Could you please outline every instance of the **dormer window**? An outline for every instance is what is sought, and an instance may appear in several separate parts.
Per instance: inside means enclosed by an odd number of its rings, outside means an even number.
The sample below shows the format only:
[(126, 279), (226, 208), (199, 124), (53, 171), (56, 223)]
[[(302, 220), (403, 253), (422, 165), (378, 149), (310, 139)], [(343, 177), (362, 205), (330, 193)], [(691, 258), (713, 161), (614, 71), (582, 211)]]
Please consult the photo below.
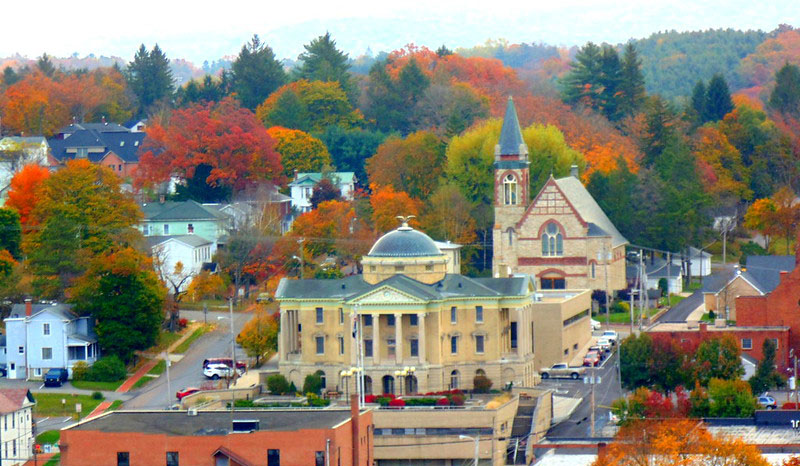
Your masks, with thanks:
[(510, 174), (505, 177), (503, 181), (504, 193), (504, 205), (516, 205), (518, 202), (518, 189), (516, 177), (512, 174)]
[(550, 222), (545, 228), (545, 230), (542, 236), (542, 256), (563, 256), (563, 237), (558, 227), (554, 222)]
[(76, 158), (87, 158), (88, 156), (88, 148), (86, 147), (79, 147), (77, 148), (76, 149)]

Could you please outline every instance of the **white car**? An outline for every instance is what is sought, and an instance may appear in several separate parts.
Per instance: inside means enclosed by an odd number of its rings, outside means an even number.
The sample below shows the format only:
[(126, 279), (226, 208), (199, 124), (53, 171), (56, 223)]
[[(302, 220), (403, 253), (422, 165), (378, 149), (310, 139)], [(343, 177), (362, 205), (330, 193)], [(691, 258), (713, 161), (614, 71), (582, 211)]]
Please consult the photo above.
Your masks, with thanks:
[(611, 350), (611, 343), (608, 339), (604, 338), (601, 338), (597, 341), (596, 346), (597, 346), (605, 352), (607, 352)]
[(609, 341), (612, 345), (616, 345), (618, 342), (618, 334), (616, 331), (612, 330), (605, 330), (601, 336), (601, 338), (603, 338)]
[[(210, 364), (203, 370), (203, 374), (210, 379), (217, 380), (221, 378), (227, 378), (232, 377), (233, 373), (232, 369), (228, 366), (224, 364)], [(242, 370), (237, 370), (236, 375), (238, 376), (242, 374)]]
[(593, 331), (596, 331), (601, 329), (601, 323), (598, 321), (594, 319), (591, 319), (591, 326)]

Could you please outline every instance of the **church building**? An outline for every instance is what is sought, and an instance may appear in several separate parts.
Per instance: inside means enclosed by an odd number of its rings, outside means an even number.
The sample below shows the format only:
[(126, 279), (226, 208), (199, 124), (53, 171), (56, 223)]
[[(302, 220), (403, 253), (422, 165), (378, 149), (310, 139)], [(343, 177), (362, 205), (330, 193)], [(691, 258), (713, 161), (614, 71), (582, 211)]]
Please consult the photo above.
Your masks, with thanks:
[(555, 179), (552, 175), (531, 202), (528, 149), (524, 142), (513, 101), (509, 98), (499, 142), (495, 148), (494, 183), (493, 274), (498, 277), (521, 273), (534, 276), (539, 290), (578, 289), (620, 290), (626, 288), (625, 271), (625, 246), (628, 242), (612, 223), (578, 178), (577, 166), (573, 166), (571, 176)]

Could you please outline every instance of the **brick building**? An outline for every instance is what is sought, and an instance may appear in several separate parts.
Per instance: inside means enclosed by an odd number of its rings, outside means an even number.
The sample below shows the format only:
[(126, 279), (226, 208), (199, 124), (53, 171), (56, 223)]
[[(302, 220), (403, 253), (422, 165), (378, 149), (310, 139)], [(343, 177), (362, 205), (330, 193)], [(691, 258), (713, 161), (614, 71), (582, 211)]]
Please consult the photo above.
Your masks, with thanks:
[(571, 176), (555, 179), (552, 175), (530, 203), (530, 180), (528, 150), (524, 142), (513, 101), (509, 99), (499, 141), (495, 148), (494, 182), (493, 272), (495, 276), (503, 276), (509, 273), (524, 273), (536, 277), (538, 289), (601, 289), (618, 290), (626, 287), (625, 264), (625, 245), (629, 243), (616, 228), (579, 180), (577, 167), (573, 166)]
[(186, 411), (113, 411), (63, 430), (60, 441), (61, 465), (126, 466), (134, 465), (201, 466), (254, 466), (258, 465), (277, 466), (309, 465), (314, 466), (367, 466), (373, 463), (373, 435), (372, 412), (368, 410), (359, 412), (355, 402), (350, 410), (324, 409), (251, 410), (221, 411), (197, 411), (194, 415)]

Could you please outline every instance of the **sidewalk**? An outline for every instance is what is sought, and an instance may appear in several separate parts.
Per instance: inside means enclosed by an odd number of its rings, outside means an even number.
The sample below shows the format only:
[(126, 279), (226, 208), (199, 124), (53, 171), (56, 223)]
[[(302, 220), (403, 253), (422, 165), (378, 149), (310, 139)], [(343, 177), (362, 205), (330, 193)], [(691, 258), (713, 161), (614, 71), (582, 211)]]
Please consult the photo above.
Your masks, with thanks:
[[(132, 389), (134, 385), (152, 369), (162, 358), (162, 354), (156, 355), (148, 355), (154, 358), (144, 364), (119, 387), (115, 392), (125, 393)], [(170, 360), (173, 361), (173, 356), (168, 353), (173, 351), (193, 334), (196, 328), (200, 327), (201, 324), (197, 323), (193, 323), (187, 327), (183, 335), (178, 340), (171, 344), (167, 350), (167, 354)]]
[(82, 420), (87, 420), (97, 416), (101, 414), (106, 410), (112, 405), (112, 401), (103, 401), (90, 413)]

